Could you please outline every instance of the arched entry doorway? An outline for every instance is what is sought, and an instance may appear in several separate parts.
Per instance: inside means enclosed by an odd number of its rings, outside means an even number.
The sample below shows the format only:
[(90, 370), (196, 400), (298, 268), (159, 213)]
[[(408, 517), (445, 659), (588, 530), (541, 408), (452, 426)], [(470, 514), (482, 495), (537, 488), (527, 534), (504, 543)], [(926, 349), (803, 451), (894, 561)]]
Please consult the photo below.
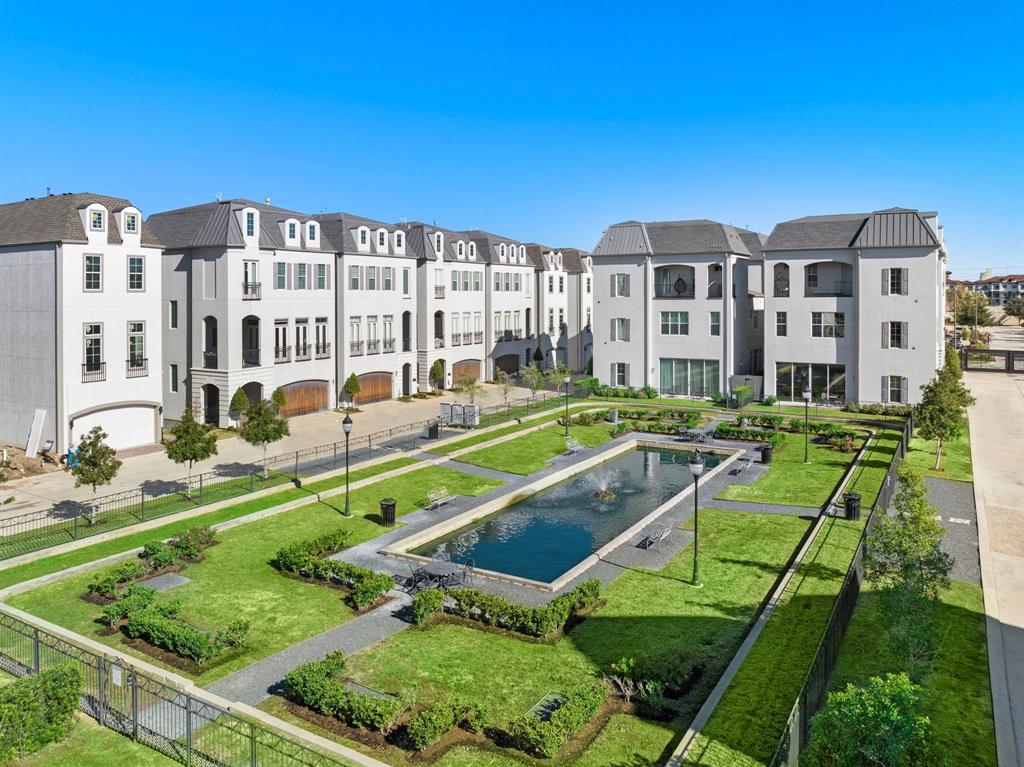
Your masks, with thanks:
[(463, 360), (453, 364), (452, 369), (452, 382), (453, 386), (457, 386), (468, 380), (481, 381), (481, 369), (480, 360)]
[(202, 389), (203, 421), (208, 424), (219, 425), (220, 403), (220, 395), (219, 388), (213, 384), (203, 384)]
[(496, 358), (494, 362), (496, 370), (504, 371), (506, 374), (513, 375), (518, 374), (520, 367), (520, 360), (518, 354), (514, 353), (500, 356)]
[(412, 381), (411, 377), (412, 367), (410, 363), (404, 363), (402, 370), (402, 396), (410, 396), (412, 392), (412, 386), (411, 388)]
[(245, 384), (241, 389), (248, 399), (250, 404), (254, 404), (260, 401), (263, 397), (263, 387), (261, 383), (254, 381)]

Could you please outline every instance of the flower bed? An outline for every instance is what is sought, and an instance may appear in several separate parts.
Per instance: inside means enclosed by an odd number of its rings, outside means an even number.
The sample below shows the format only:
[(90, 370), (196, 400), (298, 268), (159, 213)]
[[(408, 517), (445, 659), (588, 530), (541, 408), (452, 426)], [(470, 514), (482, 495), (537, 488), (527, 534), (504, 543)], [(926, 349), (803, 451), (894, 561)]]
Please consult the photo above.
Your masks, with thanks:
[(94, 597), (109, 601), (117, 599), (119, 590), (126, 585), (141, 578), (148, 577), (177, 565), (184, 561), (197, 561), (203, 551), (216, 543), (215, 535), (208, 527), (196, 527), (189, 529), (169, 542), (155, 541), (145, 544), (138, 559), (128, 560), (100, 571), (87, 586), (88, 593)]
[(544, 718), (533, 712), (527, 713), (510, 723), (509, 733), (519, 750), (545, 757), (553, 757), (564, 743), (590, 721), (607, 698), (608, 689), (602, 684), (580, 686), (567, 694), (559, 707), (552, 712), (548, 718)]

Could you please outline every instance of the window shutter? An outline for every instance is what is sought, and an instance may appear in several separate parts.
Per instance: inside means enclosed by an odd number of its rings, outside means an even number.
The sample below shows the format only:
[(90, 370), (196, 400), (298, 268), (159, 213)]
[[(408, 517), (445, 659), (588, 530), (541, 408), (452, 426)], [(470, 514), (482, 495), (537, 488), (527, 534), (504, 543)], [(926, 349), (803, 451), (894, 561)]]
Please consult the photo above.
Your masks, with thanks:
[(616, 378), (616, 363), (611, 363), (610, 368), (610, 372), (609, 385), (614, 386), (617, 384)]
[(901, 278), (901, 295), (907, 295), (909, 286), (909, 268), (903, 268)]
[(624, 366), (625, 376), (625, 385), (628, 387), (630, 384), (631, 379), (630, 378), (630, 366), (627, 362)]
[(611, 298), (616, 296), (616, 284), (617, 274), (611, 274), (610, 294)]
[(889, 348), (889, 333), (890, 331), (889, 322), (882, 322), (882, 343), (881, 345), (883, 349)]
[(901, 334), (902, 346), (901, 348), (905, 349), (909, 349), (909, 342), (908, 338), (909, 324), (908, 322), (902, 322), (902, 330)]
[(313, 284), (315, 279), (314, 274), (314, 265), (310, 263), (306, 265), (307, 267), (307, 278), (306, 289), (313, 289), (314, 285)]
[(286, 278), (286, 290), (292, 290), (293, 280), (293, 264), (288, 263), (285, 268)]
[(623, 341), (630, 341), (630, 322), (627, 318), (623, 323)]
[(332, 264), (328, 264), (325, 271), (325, 286), (328, 291), (331, 287)]
[(882, 385), (881, 403), (888, 403), (889, 385), (889, 376), (881, 376)]
[(908, 378), (905, 376), (901, 378), (901, 401), (904, 405), (908, 403)]
[(623, 297), (629, 297), (630, 293), (630, 285), (629, 274), (624, 275), (623, 286)]
[(881, 294), (884, 296), (889, 294), (890, 270), (887, 268), (883, 268), (881, 272), (882, 276), (882, 289)]

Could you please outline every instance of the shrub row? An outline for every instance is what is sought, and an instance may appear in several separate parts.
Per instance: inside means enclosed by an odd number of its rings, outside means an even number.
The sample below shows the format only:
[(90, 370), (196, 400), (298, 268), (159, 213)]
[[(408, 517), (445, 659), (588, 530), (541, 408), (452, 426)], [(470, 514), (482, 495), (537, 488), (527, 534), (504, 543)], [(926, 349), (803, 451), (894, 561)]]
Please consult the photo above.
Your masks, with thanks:
[(342, 651), (335, 651), (328, 654), (324, 660), (305, 663), (287, 674), (284, 680), (290, 695), (301, 704), (326, 715), (335, 717), (355, 727), (380, 731), (386, 734), (392, 730), (398, 718), (408, 707), (406, 701), (400, 698), (370, 695), (348, 688), (337, 679), (346, 666)]
[(913, 407), (909, 405), (891, 404), (862, 404), (853, 402), (846, 404), (843, 409), (848, 412), (869, 414), (876, 415), (884, 415), (901, 416), (906, 417), (912, 415)]
[(279, 570), (295, 573), (325, 581), (332, 580), (350, 589), (353, 602), (357, 609), (365, 608), (387, 593), (395, 584), (393, 577), (370, 569), (336, 560), (327, 559), (324, 555), (338, 551), (344, 547), (348, 539), (348, 532), (338, 531), (320, 537), (288, 546), (278, 551), (272, 563)]
[(296, 543), (279, 550), (276, 555), (273, 564), (277, 569), (297, 573), (304, 568), (310, 559), (322, 558), (339, 551), (346, 547), (350, 534), (347, 530), (338, 530), (319, 537)]
[(189, 658), (201, 665), (226, 650), (240, 646), (249, 632), (249, 623), (236, 620), (220, 631), (208, 631), (176, 619), (179, 606), (176, 601), (160, 604), (154, 604), (129, 614), (125, 630), (129, 637), (143, 639), (153, 645), (160, 647), (185, 658)]
[(744, 421), (750, 426), (754, 426), (777, 430), (781, 427), (784, 421), (784, 417), (780, 415), (756, 414), (747, 414), (746, 413), (737, 417), (736, 425)]
[(414, 623), (419, 624), (423, 623), (443, 608), (444, 599), (445, 593), (443, 589), (428, 588), (417, 591), (413, 599), (412, 608), (412, 612)]
[(139, 559), (127, 560), (97, 573), (88, 586), (88, 591), (110, 599), (116, 598), (118, 589), (124, 584), (175, 564), (184, 558), (195, 559), (204, 550), (215, 542), (214, 533), (207, 527), (195, 527), (185, 531), (182, 535), (167, 542), (155, 541), (145, 544)]
[(157, 594), (156, 590), (140, 584), (132, 584), (118, 593), (118, 598), (110, 604), (105, 606), (102, 611), (102, 617), (104, 622), (111, 627), (135, 612), (142, 610), (153, 604)]
[(121, 562), (98, 572), (87, 586), (88, 592), (109, 598), (116, 598), (118, 587), (122, 584), (143, 576), (147, 572), (147, 568), (140, 560), (132, 559)]
[[(822, 435), (829, 438), (838, 437), (848, 437), (852, 439), (856, 436), (855, 432), (833, 423), (825, 422), (808, 422), (806, 425), (806, 430), (812, 434)], [(805, 423), (802, 419), (796, 418), (789, 419), (788, 425), (791, 430), (798, 433), (803, 433), (805, 429)]]
[(653, 399), (658, 397), (658, 392), (654, 387), (646, 386), (638, 389), (632, 387), (620, 388), (603, 385), (595, 378), (580, 379), (576, 384), (577, 389), (583, 389), (595, 395), (616, 398), (643, 399)]
[(490, 594), (476, 589), (453, 588), (446, 593), (450, 597), (448, 609), (452, 614), (491, 626), (495, 626), (531, 636), (542, 637), (565, 627), (573, 614), (596, 603), (600, 595), (600, 582), (596, 579), (589, 579), (570, 591), (553, 599), (549, 604), (541, 606), (525, 606), (514, 603), (502, 596)]
[(38, 750), (50, 743), (65, 737), (73, 727), (83, 684), (82, 672), (74, 663), (66, 662), (31, 676), (23, 678), (0, 688), (0, 763)]
[(716, 438), (744, 441), (751, 441), (767, 443), (776, 448), (783, 441), (783, 435), (778, 432), (754, 428), (742, 428), (733, 424), (719, 423), (716, 428), (715, 433)]
[(421, 710), (412, 716), (406, 726), (406, 732), (410, 742), (417, 750), (422, 750), (443, 736), (457, 724), (462, 719), (463, 711), (462, 707), (454, 701), (449, 699), (442, 699)]
[(564, 743), (590, 721), (604, 702), (609, 691), (603, 684), (579, 686), (570, 692), (560, 707), (553, 712), (548, 720), (543, 720), (535, 714), (526, 714), (513, 721), (509, 728), (509, 734), (520, 750), (546, 757), (553, 757), (559, 748)]

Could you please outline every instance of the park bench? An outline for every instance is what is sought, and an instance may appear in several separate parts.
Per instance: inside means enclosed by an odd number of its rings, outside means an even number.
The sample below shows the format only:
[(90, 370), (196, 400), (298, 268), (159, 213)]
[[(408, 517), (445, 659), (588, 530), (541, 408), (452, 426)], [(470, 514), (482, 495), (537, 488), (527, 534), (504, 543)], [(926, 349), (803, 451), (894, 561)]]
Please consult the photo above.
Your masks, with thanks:
[(565, 454), (570, 456), (575, 454), (581, 450), (583, 446), (577, 438), (570, 436), (566, 438), (566, 450)]
[(443, 486), (438, 486), (427, 492), (428, 510), (435, 510), (453, 500), (454, 496), (448, 492), (447, 488)]
[(671, 528), (665, 527), (659, 527), (653, 529), (650, 533), (641, 540), (639, 544), (639, 548), (647, 549), (664, 540), (670, 535)]

